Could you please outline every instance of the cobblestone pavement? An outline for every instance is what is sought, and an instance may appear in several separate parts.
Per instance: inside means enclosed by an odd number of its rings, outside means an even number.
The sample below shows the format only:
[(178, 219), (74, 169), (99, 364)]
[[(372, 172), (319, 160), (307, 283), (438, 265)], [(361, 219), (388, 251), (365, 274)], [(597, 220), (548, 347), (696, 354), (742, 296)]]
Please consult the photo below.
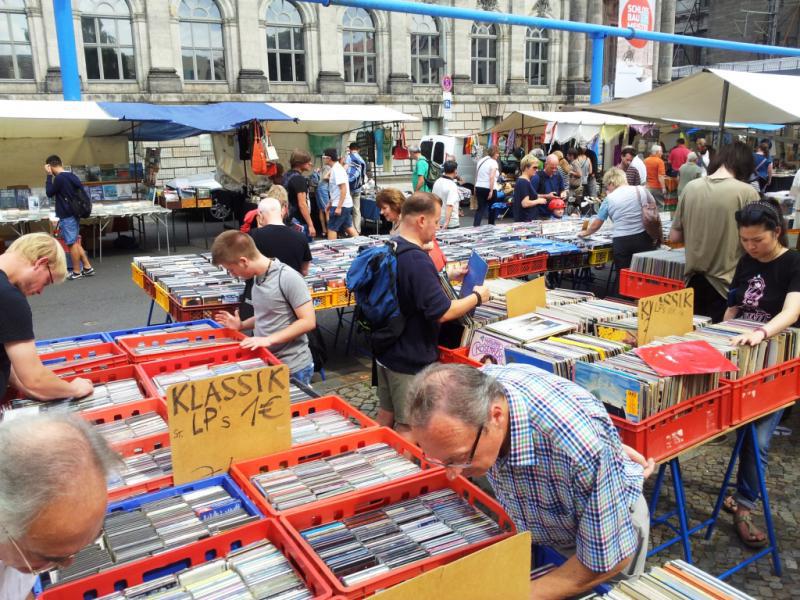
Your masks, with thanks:
[[(800, 409), (796, 408), (784, 424), (793, 430), (794, 436), (774, 438), (770, 453), (768, 484), (773, 516), (783, 563), (783, 577), (774, 576), (770, 559), (765, 557), (728, 578), (730, 584), (757, 598), (770, 599), (800, 598), (800, 524), (800, 454), (797, 450), (797, 440), (800, 435)], [(710, 516), (735, 438), (730, 434), (724, 442), (700, 448), (682, 461), (681, 466), (691, 526)], [(692, 549), (694, 564), (712, 574), (718, 575), (753, 554), (738, 539), (734, 530), (731, 516), (722, 512), (711, 541), (704, 540), (704, 530), (692, 536)], [(329, 369), (327, 382), (314, 383), (315, 390), (325, 393), (336, 393), (373, 418), (377, 410), (377, 400), (371, 382), (368, 360), (360, 358), (356, 367), (351, 357), (346, 373)], [(675, 558), (683, 559), (682, 546), (678, 543), (650, 558), (647, 563), (654, 566)], [(675, 507), (670, 475), (666, 476), (657, 514), (662, 514)], [(668, 528), (660, 526), (651, 530), (651, 548), (674, 536)], [(655, 475), (645, 484), (645, 496), (650, 499)], [(759, 510), (754, 516), (754, 523), (763, 529), (763, 513)]]

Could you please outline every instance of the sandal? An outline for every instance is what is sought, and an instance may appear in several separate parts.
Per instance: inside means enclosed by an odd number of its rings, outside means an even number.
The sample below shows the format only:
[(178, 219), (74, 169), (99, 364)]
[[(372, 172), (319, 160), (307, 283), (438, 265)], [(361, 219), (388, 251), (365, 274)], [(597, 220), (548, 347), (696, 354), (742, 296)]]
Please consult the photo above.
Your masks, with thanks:
[(730, 514), (735, 514), (738, 509), (738, 504), (735, 499), (733, 495), (727, 497), (723, 503), (722, 508), (724, 511)]
[[(746, 546), (752, 549), (757, 549), (765, 547), (769, 543), (766, 536), (762, 539), (756, 539), (754, 531), (755, 528), (752, 523), (752, 515), (748, 513), (743, 515), (735, 514), (734, 517), (735, 530), (741, 542)], [(744, 522), (747, 526), (747, 538), (743, 535), (739, 525)]]

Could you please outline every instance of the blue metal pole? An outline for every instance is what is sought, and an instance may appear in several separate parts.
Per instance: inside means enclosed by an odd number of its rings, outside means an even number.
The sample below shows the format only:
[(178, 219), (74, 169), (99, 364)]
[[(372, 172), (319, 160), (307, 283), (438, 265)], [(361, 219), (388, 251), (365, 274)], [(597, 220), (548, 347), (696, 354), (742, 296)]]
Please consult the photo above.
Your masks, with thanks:
[(624, 28), (538, 17), (497, 13), (498, 12), (469, 9), (401, 0), (308, 0), (326, 6), (335, 5), (355, 7), (367, 9), (399, 12), (506, 25), (517, 25), (560, 30), (588, 34), (598, 34), (629, 39), (640, 39), (662, 43), (678, 44), (768, 55), (800, 57), (800, 48), (794, 48), (756, 44), (655, 32), (639, 31), (632, 28)]
[(62, 91), (64, 100), (81, 100), (81, 94), (72, 11), (71, 0), (53, 0), (62, 84)]
[(590, 34), (592, 42), (592, 64), (590, 90), (590, 105), (598, 104), (602, 102), (603, 73), (604, 73), (604, 44), (606, 36), (602, 34)]

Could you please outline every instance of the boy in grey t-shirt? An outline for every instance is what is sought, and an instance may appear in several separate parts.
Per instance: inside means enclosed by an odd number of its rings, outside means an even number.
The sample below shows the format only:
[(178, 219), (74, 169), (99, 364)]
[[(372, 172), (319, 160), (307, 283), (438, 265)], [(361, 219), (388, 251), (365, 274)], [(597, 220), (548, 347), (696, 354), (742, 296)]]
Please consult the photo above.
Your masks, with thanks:
[(241, 347), (251, 349), (263, 347), (268, 349), (289, 368), (291, 376), (305, 383), (309, 383), (313, 372), (313, 361), (306, 334), (316, 328), (316, 317), (309, 291), (301, 275), (276, 259), (266, 257), (259, 253), (251, 237), (239, 231), (225, 231), (216, 238), (211, 249), (213, 263), (226, 269), (231, 275), (244, 279), (255, 278), (252, 293), (254, 316), (242, 322), (237, 309), (235, 316), (223, 311), (216, 315), (217, 321), (225, 327), (238, 330), (254, 329), (255, 336), (242, 341)]

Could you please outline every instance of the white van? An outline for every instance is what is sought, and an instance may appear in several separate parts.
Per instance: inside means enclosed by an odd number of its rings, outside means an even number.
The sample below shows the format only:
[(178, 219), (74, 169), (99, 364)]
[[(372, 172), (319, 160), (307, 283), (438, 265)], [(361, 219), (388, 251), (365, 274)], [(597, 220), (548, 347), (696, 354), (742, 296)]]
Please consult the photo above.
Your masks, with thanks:
[(467, 136), (433, 135), (427, 135), (422, 137), (420, 144), (421, 152), (429, 162), (441, 168), (447, 156), (455, 157), (458, 167), (458, 174), (463, 180), (467, 187), (474, 188), (476, 176), (476, 162), (470, 155), (463, 152), (464, 142)]

